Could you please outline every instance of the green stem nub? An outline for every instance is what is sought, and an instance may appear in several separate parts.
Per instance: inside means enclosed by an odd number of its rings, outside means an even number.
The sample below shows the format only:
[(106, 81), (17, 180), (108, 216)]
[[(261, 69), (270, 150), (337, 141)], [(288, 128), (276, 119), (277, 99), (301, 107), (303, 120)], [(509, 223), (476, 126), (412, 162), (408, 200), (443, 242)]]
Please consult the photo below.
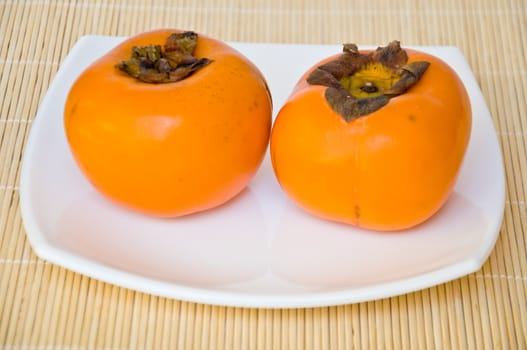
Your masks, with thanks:
[(195, 58), (194, 51), (197, 45), (198, 34), (189, 31), (187, 32), (171, 34), (167, 39), (163, 49), (160, 45), (136, 46), (132, 47), (130, 58), (117, 64), (116, 68), (143, 82), (156, 84), (163, 83), (177, 82), (186, 78), (213, 61), (206, 58)]
[(368, 81), (366, 82), (365, 82), (363, 86), (360, 87), (360, 88), (363, 92), (370, 93), (374, 93), (378, 91), (378, 89), (372, 82)]

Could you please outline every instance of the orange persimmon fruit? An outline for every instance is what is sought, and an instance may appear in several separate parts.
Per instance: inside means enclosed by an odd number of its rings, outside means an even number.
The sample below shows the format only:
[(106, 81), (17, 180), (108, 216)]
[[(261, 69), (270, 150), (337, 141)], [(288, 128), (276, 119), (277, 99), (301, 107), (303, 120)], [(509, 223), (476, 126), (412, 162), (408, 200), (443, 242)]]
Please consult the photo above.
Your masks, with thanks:
[(273, 168), (283, 190), (294, 202), (307, 211), (319, 217), (368, 229), (382, 231), (395, 231), (410, 228), (424, 222), (440, 209), (452, 191), (464, 157), (470, 136), (472, 118), (469, 97), (462, 82), (453, 69), (437, 57), (416, 50), (402, 49), (398, 41), (393, 41), (388, 46), (369, 51), (359, 51), (355, 44), (345, 44), (342, 53), (325, 59), (314, 66), (303, 75), (277, 116), (271, 133), (270, 150)]
[(259, 168), (267, 148), (271, 129), (272, 101), (265, 79), (257, 67), (239, 52), (219, 40), (192, 32), (169, 29), (161, 29), (143, 33), (125, 40), (87, 68), (74, 83), (67, 97), (64, 112), (64, 128), (71, 151), (82, 172), (98, 191), (116, 203), (142, 213), (159, 217), (175, 217), (207, 210), (225, 203), (243, 190)]

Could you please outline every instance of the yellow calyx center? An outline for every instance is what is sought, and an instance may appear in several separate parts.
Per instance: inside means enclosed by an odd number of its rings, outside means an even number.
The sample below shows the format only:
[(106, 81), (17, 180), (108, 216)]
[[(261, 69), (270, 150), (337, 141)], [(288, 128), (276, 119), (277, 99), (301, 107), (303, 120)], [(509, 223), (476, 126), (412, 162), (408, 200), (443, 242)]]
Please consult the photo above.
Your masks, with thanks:
[(349, 91), (352, 96), (356, 98), (361, 98), (374, 97), (383, 95), (383, 92), (388, 90), (402, 77), (391, 69), (379, 62), (373, 62), (366, 65), (350, 76), (344, 76), (339, 81), (345, 89)]

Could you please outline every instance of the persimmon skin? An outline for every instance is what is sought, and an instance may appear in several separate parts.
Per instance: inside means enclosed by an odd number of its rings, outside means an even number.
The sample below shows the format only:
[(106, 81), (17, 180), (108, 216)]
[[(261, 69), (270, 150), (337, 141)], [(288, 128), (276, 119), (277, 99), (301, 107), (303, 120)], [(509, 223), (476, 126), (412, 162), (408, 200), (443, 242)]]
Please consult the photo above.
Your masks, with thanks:
[(403, 94), (391, 99), (387, 105), (368, 115), (360, 117), (348, 123), (330, 107), (323, 95), (327, 87), (307, 84), (306, 79), (310, 72), (325, 62), (335, 60), (336, 56), (328, 58), (312, 67), (299, 81), (288, 100), (278, 113), (272, 131), (270, 148), (272, 163), (276, 176), (284, 192), (298, 205), (312, 214), (322, 218), (376, 231), (396, 231), (410, 228), (427, 220), (443, 206), (453, 189), (469, 142), (472, 118), (469, 97), (462, 82), (454, 71), (444, 61), (425, 53), (407, 49), (408, 63), (416, 61), (429, 61), (430, 65), (420, 81)]
[(88, 67), (73, 84), (66, 101), (64, 112), (64, 126), (70, 149), (81, 170), (98, 191), (116, 203), (145, 214), (161, 217), (175, 217), (198, 212), (219, 206), (234, 197), (245, 188), (260, 166), (267, 148), (271, 127), (272, 101), (264, 78), (256, 66), (238, 52), (223, 42), (199, 34), (194, 56), (210, 58), (213, 62), (183, 80), (174, 83), (150, 84), (139, 81), (116, 69), (114, 65), (130, 57), (131, 47), (155, 44), (163, 45), (169, 35), (180, 30), (162, 29), (143, 33), (126, 40)]

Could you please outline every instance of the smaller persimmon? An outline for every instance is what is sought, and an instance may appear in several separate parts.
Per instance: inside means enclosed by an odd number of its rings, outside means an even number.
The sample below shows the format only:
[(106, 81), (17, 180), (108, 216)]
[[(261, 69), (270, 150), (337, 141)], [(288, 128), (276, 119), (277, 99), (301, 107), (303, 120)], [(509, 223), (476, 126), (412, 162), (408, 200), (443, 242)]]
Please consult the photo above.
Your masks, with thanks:
[(162, 29), (140, 34), (126, 40), (89, 66), (74, 83), (67, 97), (64, 112), (64, 123), (67, 139), (74, 158), (84, 174), (99, 192), (117, 203), (140, 212), (160, 217), (174, 217), (210, 209), (228, 201), (245, 188), (260, 166), (267, 148), (271, 125), (272, 101), (265, 80), (258, 68), (239, 52), (222, 42), (206, 36), (178, 30)]
[(460, 169), (469, 140), (471, 128), (471, 106), (465, 87), (453, 69), (440, 59), (427, 53), (401, 48), (399, 42), (395, 41), (374, 51), (359, 51), (355, 44), (345, 44), (343, 53), (327, 58), (310, 69), (300, 80), (277, 116), (271, 134), (271, 159), (276, 176), (285, 193), (297, 204), (309, 212), (320, 217), (369, 229), (386, 231), (406, 229), (422, 223), (439, 210), (451, 193)]

